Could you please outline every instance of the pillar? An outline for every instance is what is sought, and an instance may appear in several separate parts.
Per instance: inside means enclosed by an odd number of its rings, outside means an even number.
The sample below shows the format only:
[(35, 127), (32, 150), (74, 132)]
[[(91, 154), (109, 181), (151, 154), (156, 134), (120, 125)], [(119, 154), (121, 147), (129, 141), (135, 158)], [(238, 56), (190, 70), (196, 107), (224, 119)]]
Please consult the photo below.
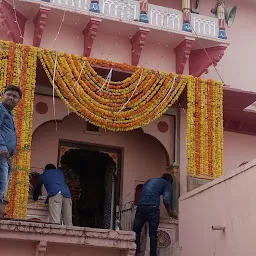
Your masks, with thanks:
[(218, 38), (223, 39), (227, 39), (225, 28), (225, 4), (224, 0), (218, 0), (217, 3), (217, 15), (219, 26), (219, 31)]
[(183, 21), (182, 30), (188, 32), (192, 32), (191, 27), (191, 23), (190, 25), (191, 19), (191, 9), (190, 0), (182, 0), (182, 5), (183, 17)]
[(139, 0), (140, 4), (140, 10), (139, 21), (145, 23), (149, 23), (148, 16), (148, 0)]

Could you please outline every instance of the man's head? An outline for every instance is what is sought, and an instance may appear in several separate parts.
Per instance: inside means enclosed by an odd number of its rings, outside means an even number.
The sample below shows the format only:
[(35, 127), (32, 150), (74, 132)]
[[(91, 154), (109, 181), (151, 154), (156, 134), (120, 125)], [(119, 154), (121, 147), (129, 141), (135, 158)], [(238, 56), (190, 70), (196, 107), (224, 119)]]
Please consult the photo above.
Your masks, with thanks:
[(173, 179), (171, 174), (167, 173), (164, 173), (162, 177), (161, 178), (165, 180), (171, 184), (173, 183)]
[(19, 87), (12, 85), (8, 85), (4, 91), (4, 92), (2, 100), (2, 104), (10, 111), (12, 111), (17, 105), (22, 96), (22, 93)]
[(49, 170), (56, 169), (56, 166), (52, 164), (48, 164), (45, 166), (45, 170)]

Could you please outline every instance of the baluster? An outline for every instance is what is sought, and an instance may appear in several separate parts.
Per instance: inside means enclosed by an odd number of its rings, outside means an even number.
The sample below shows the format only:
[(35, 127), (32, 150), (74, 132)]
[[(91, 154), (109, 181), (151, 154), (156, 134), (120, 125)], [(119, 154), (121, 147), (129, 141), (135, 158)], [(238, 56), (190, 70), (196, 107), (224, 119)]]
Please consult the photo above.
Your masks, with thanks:
[(192, 32), (191, 27), (191, 23), (190, 25), (191, 19), (191, 11), (190, 0), (182, 0), (182, 5), (183, 17), (183, 21), (182, 30), (188, 32)]
[(81, 0), (77, 0), (77, 6), (76, 7), (80, 9), (81, 7)]
[(82, 8), (85, 10), (89, 9), (88, 8), (87, 0), (83, 0), (82, 3)]

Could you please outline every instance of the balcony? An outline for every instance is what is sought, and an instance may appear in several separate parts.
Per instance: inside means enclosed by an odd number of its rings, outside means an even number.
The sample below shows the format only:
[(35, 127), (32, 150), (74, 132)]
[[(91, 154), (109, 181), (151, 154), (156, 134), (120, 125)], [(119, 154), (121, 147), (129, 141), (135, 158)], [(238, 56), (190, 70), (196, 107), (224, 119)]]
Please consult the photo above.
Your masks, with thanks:
[(40, 256), (53, 255), (72, 255), (76, 256), (83, 255), (92, 255), (99, 256), (103, 255), (108, 256), (131, 256), (135, 254), (135, 236), (133, 232), (125, 231), (118, 231), (98, 229), (75, 227), (70, 227), (41, 223), (21, 221), (1, 220), (0, 223), (0, 237), (1, 255), (11, 256), (30, 255)]
[(131, 24), (150, 29), (158, 30), (188, 36), (192, 36), (219, 42), (224, 42), (218, 38), (218, 19), (216, 18), (195, 14), (191, 14), (191, 24), (193, 28), (192, 33), (182, 31), (183, 13), (182, 11), (164, 7), (151, 4), (148, 5), (148, 23), (139, 22), (140, 8), (139, 1), (131, 0), (99, 0), (99, 13), (92, 10), (90, 12), (90, 0), (51, 0), (47, 1), (37, 0), (18, 0), (21, 2), (36, 3), (48, 8), (61, 10), (89, 16)]
[[(148, 4), (146, 15), (139, 1), (132, 0), (27, 0), (2, 0), (0, 12), (6, 31), (0, 31), (3, 34), (13, 41), (19, 43), (32, 44), (37, 47), (47, 48), (59, 51), (118, 62), (131, 64), (135, 66), (139, 65), (148, 68), (181, 74), (188, 74), (200, 77), (212, 65), (216, 66), (223, 56), (225, 51), (229, 44), (228, 40), (219, 38), (225, 36), (225, 28), (219, 29), (220, 19), (191, 13), (190, 21), (185, 21), (183, 12), (179, 10), (152, 4)], [(141, 58), (143, 47), (147, 46), (143, 53), (143, 58)], [(18, 20), (15, 21), (14, 9)], [(157, 61), (151, 62), (156, 57)], [(187, 24), (190, 28), (186, 29)], [(15, 10), (13, 7), (15, 2)]]
[[(37, 242), (40, 246), (40, 241), (44, 241), (46, 240), (50, 248), (58, 242), (65, 244), (71, 237), (73, 237), (68, 244), (68, 249), (72, 249), (79, 239), (75, 237), (82, 236), (83, 231), (88, 239), (88, 246), (95, 246), (95, 253), (99, 254), (104, 247), (104, 255), (109, 252), (111, 253), (111, 248), (113, 245), (112, 239), (117, 243), (114, 247), (111, 256), (119, 250), (123, 251), (123, 255), (134, 255), (134, 234), (132, 231), (132, 227), (135, 211), (136, 210), (130, 202), (128, 204), (122, 205), (117, 213), (117, 218), (120, 222), (117, 228), (118, 231), (98, 229), (74, 227), (70, 228), (57, 225), (47, 224), (48, 220), (48, 211), (46, 206), (42, 203), (29, 203), (28, 206), (28, 216), (27, 214), (28, 223), (9, 221), (5, 220), (6, 225), (11, 225), (13, 233), (9, 235), (16, 239), (20, 236), (26, 238), (22, 233), (18, 234), (14, 231), (20, 230), (25, 232), (27, 227), (35, 236), (33, 242)], [(158, 234), (158, 254), (161, 256), (171, 253), (170, 255), (179, 255), (178, 253), (180, 249), (178, 241), (178, 221), (168, 218), (162, 218), (160, 222)], [(145, 226), (143, 233), (142, 245), (142, 249), (146, 255), (149, 255), (149, 245), (148, 226)], [(38, 238), (36, 232), (40, 233), (42, 237), (41, 240)], [(0, 222), (0, 230), (7, 232), (7, 230), (1, 227), (1, 220)], [(50, 233), (52, 237), (51, 239), (48, 234), (49, 229), (52, 231)], [(8, 235), (6, 239), (12, 239)], [(81, 237), (81, 242), (78, 243), (84, 243)], [(85, 248), (87, 251), (91, 248)]]

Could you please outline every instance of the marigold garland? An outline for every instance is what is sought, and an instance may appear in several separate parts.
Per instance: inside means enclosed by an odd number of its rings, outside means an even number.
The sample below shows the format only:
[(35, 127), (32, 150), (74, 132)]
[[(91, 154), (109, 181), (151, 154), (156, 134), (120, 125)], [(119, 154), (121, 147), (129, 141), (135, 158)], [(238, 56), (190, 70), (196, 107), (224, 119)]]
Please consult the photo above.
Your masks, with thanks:
[(0, 41), (1, 52), (0, 85), (0, 90), (2, 93), (6, 85), (13, 84), (21, 88), (23, 95), (18, 107), (14, 110), (14, 119), (16, 124), (17, 138), (18, 136), (17, 147), (17, 151), (12, 160), (13, 169), (9, 185), (9, 187), (7, 195), (9, 202), (7, 209), (8, 216), (14, 218), (25, 218), (27, 214), (27, 206), (29, 182), (30, 158), (30, 149), (32, 137), (32, 119), (34, 99), (34, 92), (36, 77), (37, 49), (33, 47), (20, 45), (10, 42)]
[[(187, 83), (187, 77), (180, 77), (176, 81), (173, 74), (160, 73), (145, 69), (137, 68), (131, 76), (123, 81), (115, 82), (110, 81), (105, 88), (101, 87), (105, 80), (99, 76), (94, 70), (86, 58), (68, 54), (61, 53), (57, 53), (57, 63), (55, 81), (55, 89), (58, 95), (67, 105), (71, 109), (78, 115), (96, 125), (110, 130), (119, 131), (126, 131), (138, 128), (151, 122), (163, 114), (169, 107), (173, 105), (183, 91)], [(52, 79), (54, 71), (54, 65), (56, 61), (56, 52), (47, 50), (40, 50), (39, 57), (46, 73), (51, 82), (53, 83)], [(78, 78), (85, 61), (86, 63), (80, 78)], [(123, 107), (128, 98), (130, 101), (126, 103), (124, 110)], [(139, 85), (138, 81), (141, 76)], [(169, 93), (169, 97), (165, 96)]]
[[(54, 86), (58, 95), (72, 111), (81, 117), (98, 126), (116, 131), (126, 131), (138, 128), (151, 122), (159, 117), (176, 102), (183, 91), (187, 88), (188, 105), (187, 114), (187, 141), (188, 173), (194, 176), (202, 178), (215, 178), (223, 174), (223, 99), (222, 84), (214, 81), (191, 77), (157, 72), (153, 70), (146, 69), (125, 64), (114, 63), (107, 61), (94, 59), (47, 50), (17, 44), (10, 42), (0, 41), (0, 93), (4, 90), (6, 84), (14, 84), (21, 87), (24, 96), (14, 114), (16, 123), (18, 139), (17, 153), (13, 159), (13, 171), (9, 185), (8, 195), (9, 201), (7, 212), (10, 217), (25, 219), (26, 215), (29, 185), (30, 153), (32, 134), (32, 120), (37, 57), (39, 59), (50, 81), (53, 82), (54, 64), (57, 56), (57, 66)], [(118, 69), (132, 72), (131, 76), (122, 81), (110, 81), (106, 83), (105, 79), (98, 75), (92, 66), (114, 67)]]
[(218, 82), (196, 78), (194, 82), (188, 83), (187, 90), (188, 107), (187, 120), (187, 147), (188, 161), (187, 170), (189, 174), (195, 177), (200, 178), (212, 179), (223, 175), (223, 93), (222, 84)]

